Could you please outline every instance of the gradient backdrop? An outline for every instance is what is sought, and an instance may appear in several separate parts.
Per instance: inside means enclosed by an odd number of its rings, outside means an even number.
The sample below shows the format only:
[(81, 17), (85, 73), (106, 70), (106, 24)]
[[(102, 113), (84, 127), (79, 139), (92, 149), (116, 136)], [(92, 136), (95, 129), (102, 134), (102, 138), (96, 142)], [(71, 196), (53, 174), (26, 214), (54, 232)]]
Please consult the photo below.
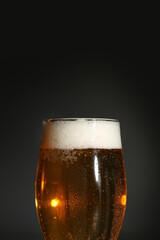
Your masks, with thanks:
[(123, 147), (128, 187), (128, 199), (125, 217), (119, 240), (128, 240), (157, 239), (158, 235), (159, 221), (159, 183), (158, 174), (160, 166), (159, 156), (159, 87), (157, 79), (153, 76), (156, 67), (153, 63), (153, 57), (147, 53), (137, 54), (115, 54), (104, 52), (93, 51), (87, 52), (79, 52), (71, 51), (69, 52), (55, 52), (51, 57), (37, 56), (9, 56), (5, 61), (7, 67), (6, 74), (8, 77), (1, 85), (1, 95), (3, 96), (1, 102), (1, 150), (0, 154), (1, 168), (0, 180), (1, 184), (1, 188), (0, 239), (27, 239), (42, 240), (43, 238), (37, 218), (34, 202), (34, 184), (40, 144), (42, 124), (42, 120), (47, 118), (64, 117), (101, 117), (116, 118), (120, 120)]

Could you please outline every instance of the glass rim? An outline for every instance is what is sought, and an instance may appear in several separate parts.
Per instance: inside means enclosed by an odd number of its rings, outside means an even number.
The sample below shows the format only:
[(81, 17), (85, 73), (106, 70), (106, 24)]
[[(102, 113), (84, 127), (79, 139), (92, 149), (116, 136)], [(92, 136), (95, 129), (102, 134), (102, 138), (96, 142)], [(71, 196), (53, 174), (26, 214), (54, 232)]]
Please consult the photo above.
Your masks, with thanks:
[(48, 119), (45, 119), (41, 122), (46, 123), (52, 123), (58, 121), (104, 121), (115, 122), (119, 122), (119, 121), (118, 119), (106, 118), (52, 118)]

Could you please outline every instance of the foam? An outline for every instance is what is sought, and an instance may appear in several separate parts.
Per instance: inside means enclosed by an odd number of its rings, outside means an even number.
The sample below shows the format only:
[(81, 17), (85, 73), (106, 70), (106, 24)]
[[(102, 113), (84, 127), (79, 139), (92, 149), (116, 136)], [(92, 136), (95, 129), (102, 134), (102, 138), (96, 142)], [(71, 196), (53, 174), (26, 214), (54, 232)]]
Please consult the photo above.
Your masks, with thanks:
[(96, 148), (113, 149), (118, 148), (122, 148), (119, 122), (110, 120), (106, 121), (102, 120), (91, 121), (87, 121), (84, 119), (80, 119), (75, 121), (68, 120), (68, 121), (63, 120), (50, 122), (44, 121), (43, 123), (43, 127), (41, 143), (41, 149), (55, 149), (53, 148), (62, 149), (77, 149)]

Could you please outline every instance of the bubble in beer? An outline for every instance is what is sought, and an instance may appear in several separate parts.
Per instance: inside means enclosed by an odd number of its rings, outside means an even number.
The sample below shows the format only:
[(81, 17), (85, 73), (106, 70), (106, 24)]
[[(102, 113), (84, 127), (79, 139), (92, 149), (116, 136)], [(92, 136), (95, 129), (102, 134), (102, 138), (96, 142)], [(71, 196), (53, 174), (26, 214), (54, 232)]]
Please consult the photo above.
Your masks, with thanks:
[(59, 199), (55, 198), (57, 199), (52, 199), (51, 202), (51, 206), (53, 207), (57, 207), (59, 204)]

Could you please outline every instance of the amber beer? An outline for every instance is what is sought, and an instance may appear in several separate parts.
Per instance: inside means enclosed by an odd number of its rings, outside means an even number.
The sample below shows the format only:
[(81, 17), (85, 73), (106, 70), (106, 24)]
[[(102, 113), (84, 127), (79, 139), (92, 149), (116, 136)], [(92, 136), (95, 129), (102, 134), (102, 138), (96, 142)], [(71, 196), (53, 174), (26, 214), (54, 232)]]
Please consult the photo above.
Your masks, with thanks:
[(119, 234), (122, 224), (124, 216), (126, 204), (126, 180), (121, 142), (119, 122), (117, 120), (105, 119), (54, 119), (43, 122), (43, 127), (42, 138), (37, 171), (35, 195), (35, 200), (38, 218), (45, 240), (60, 240), (69, 239), (80, 240), (91, 239), (116, 240)]

